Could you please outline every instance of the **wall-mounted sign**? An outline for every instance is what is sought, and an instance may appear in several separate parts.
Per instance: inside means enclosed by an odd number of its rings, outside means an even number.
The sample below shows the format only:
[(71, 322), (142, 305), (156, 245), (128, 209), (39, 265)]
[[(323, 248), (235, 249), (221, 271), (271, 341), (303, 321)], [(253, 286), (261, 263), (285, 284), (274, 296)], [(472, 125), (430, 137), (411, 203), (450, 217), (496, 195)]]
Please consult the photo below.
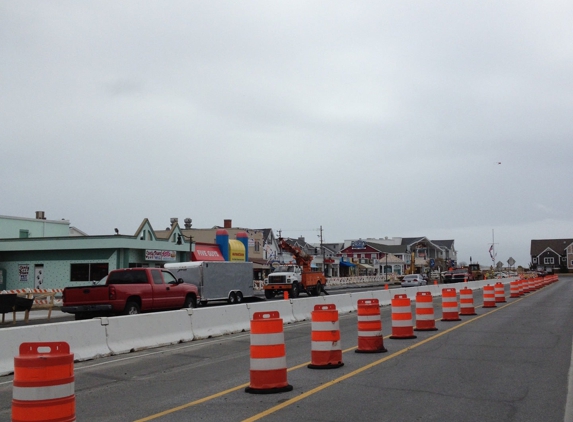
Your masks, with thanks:
[(354, 249), (365, 249), (366, 247), (365, 242), (362, 240), (351, 241), (351, 247)]
[(21, 264), (18, 266), (19, 280), (21, 282), (27, 282), (28, 280), (30, 266), (27, 264)]
[(176, 251), (149, 250), (145, 250), (145, 260), (148, 261), (176, 261)]

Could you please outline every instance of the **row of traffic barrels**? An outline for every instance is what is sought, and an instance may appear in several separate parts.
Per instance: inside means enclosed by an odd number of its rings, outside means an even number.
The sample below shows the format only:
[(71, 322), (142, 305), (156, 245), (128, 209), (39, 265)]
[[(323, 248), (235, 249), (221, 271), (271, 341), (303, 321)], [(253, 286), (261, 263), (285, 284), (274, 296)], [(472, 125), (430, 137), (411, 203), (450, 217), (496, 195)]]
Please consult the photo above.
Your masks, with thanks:
[[(283, 321), (278, 311), (267, 312), (255, 312), (251, 321), (250, 372), (250, 382), (245, 391), (252, 394), (270, 394), (293, 390), (287, 379), (286, 351), (283, 328)], [(343, 366), (339, 320), (339, 314), (335, 304), (315, 305), (311, 315), (311, 362), (306, 366), (311, 369), (333, 369)], [(410, 300), (406, 294), (396, 294), (391, 300), (392, 339), (403, 339), (416, 338), (414, 331), (425, 331), (436, 330), (432, 294), (424, 291), (416, 293), (416, 326), (414, 327)], [(386, 353), (383, 340), (379, 299), (359, 299), (357, 305), (358, 335), (356, 353)], [(456, 288), (443, 288), (442, 293), (442, 321), (460, 321), (460, 315), (476, 315), (473, 299), (473, 291), (467, 288), (459, 289), (459, 300)], [(558, 279), (548, 280), (517, 280), (510, 283), (513, 298), (536, 290)], [(483, 288), (484, 307), (495, 307), (497, 303), (506, 301), (504, 284), (500, 282), (492, 286), (488, 285)]]

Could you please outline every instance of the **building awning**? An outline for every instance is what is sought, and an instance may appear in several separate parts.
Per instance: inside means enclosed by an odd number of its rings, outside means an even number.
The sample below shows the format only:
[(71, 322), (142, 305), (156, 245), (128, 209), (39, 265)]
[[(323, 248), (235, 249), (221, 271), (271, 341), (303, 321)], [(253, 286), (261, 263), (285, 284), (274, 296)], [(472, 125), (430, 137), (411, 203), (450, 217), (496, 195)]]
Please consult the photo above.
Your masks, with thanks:
[(355, 267), (356, 265), (352, 263), (345, 261), (340, 261), (339, 265), (343, 267)]
[(370, 265), (366, 264), (357, 264), (358, 267), (364, 269), (374, 269), (374, 267)]
[(217, 245), (213, 245), (195, 244), (195, 250), (192, 254), (193, 261), (225, 261)]

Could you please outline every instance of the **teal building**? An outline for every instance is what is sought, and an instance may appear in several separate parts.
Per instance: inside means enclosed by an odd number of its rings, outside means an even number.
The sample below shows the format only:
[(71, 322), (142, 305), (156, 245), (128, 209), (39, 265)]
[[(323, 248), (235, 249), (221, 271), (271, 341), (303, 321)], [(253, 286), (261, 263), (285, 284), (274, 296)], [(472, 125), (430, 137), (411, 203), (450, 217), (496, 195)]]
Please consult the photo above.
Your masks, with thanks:
[(189, 261), (191, 247), (182, 234), (177, 222), (173, 223), (168, 233), (164, 238), (157, 238), (148, 219), (144, 219), (134, 235), (114, 235), (90, 236), (71, 226), (68, 220), (46, 220), (43, 212), (36, 212), (36, 218), (28, 218), (0, 216), (0, 290), (33, 289), (61, 289), (69, 286), (86, 285), (99, 281), (114, 269), (134, 267), (161, 267), (168, 262), (182, 262)]

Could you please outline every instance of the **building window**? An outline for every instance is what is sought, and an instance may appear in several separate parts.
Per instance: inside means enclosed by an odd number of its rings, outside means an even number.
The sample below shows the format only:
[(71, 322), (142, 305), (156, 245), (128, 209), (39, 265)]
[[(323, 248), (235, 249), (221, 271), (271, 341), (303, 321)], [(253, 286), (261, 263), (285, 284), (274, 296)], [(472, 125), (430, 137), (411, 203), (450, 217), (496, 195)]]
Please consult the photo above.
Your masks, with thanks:
[(256, 240), (258, 241), (255, 241), (254, 248), (255, 252), (258, 252), (260, 249), (260, 241)]
[(533, 263), (537, 263), (537, 259), (535, 256), (532, 260)]
[(24, 229), (20, 229), (19, 232), (19, 238), (29, 238), (29, 230)]
[(552, 257), (545, 257), (544, 260), (544, 264), (554, 264), (554, 258)]
[(70, 269), (70, 281), (75, 282), (95, 281), (99, 281), (107, 275), (109, 271), (108, 263), (94, 263), (90, 264), (71, 264)]

